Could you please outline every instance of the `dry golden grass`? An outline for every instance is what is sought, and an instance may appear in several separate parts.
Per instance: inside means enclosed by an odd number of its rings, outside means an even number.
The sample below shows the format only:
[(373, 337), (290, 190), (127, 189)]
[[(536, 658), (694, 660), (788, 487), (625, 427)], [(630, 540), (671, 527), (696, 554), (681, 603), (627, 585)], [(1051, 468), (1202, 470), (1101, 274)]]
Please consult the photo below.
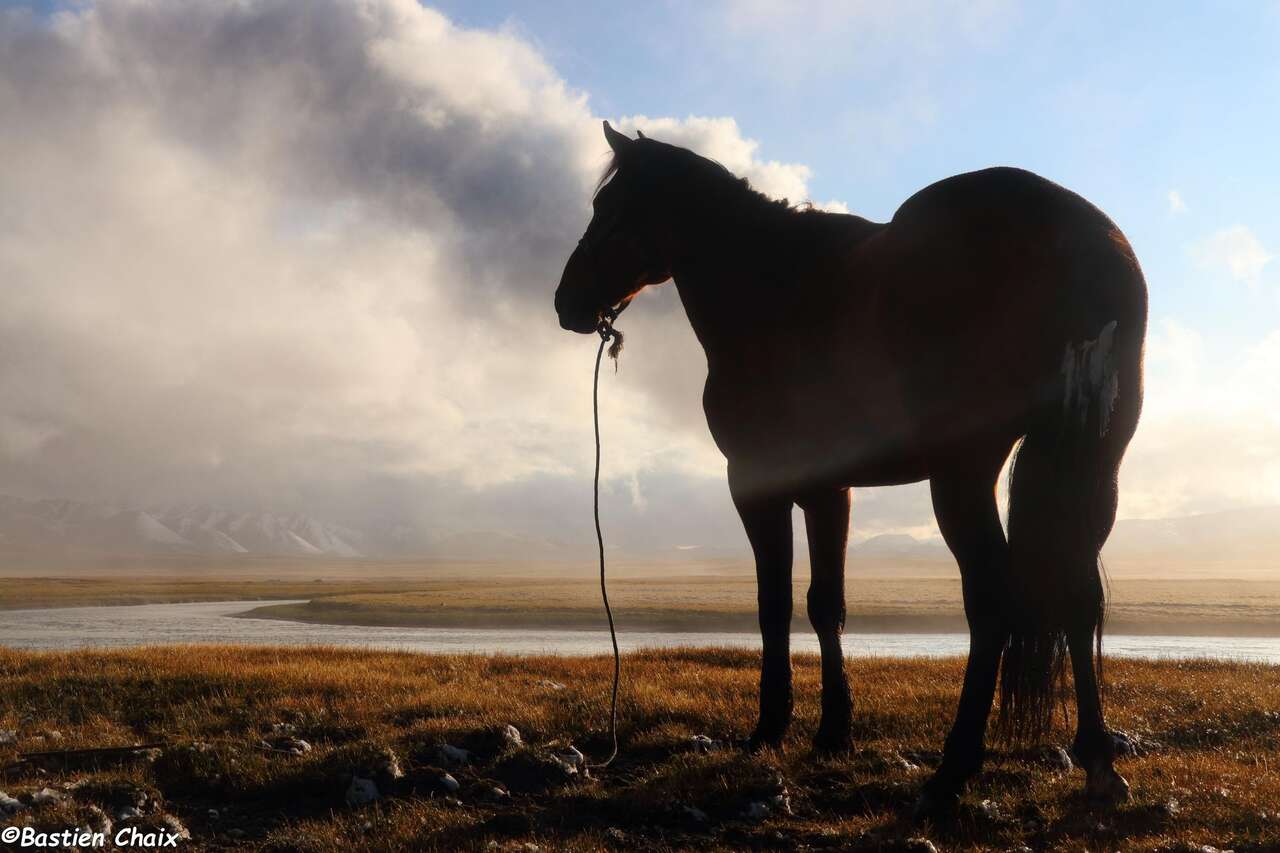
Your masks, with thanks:
[[(907, 817), (917, 787), (935, 761), (959, 692), (960, 660), (859, 660), (849, 664), (855, 675), (857, 754), (821, 762), (810, 757), (806, 742), (816, 726), (818, 670), (815, 658), (796, 657), (797, 721), (785, 750), (751, 757), (731, 748), (704, 755), (690, 749), (693, 734), (728, 740), (749, 732), (756, 698), (756, 654), (721, 650), (654, 651), (625, 658), (620, 757), (613, 767), (558, 785), (536, 771), (542, 750), (575, 744), (594, 758), (605, 754), (608, 658), (441, 656), (325, 649), (171, 647), (105, 652), (30, 653), (0, 650), (0, 729), (18, 729), (20, 749), (39, 749), (35, 736), (58, 730), (60, 749), (162, 740), (171, 745), (152, 762), (54, 762), (42, 773), (27, 765), (6, 772), (0, 786), (11, 795), (71, 785), (66, 801), (21, 813), (51, 830), (82, 822), (91, 803), (111, 812), (142, 789), (153, 806), (177, 815), (192, 832), (187, 849), (336, 850), (508, 849), (530, 841), (547, 849), (908, 849), (907, 838), (926, 837), (942, 849), (1152, 850), (1186, 842), (1248, 851), (1280, 849), (1280, 668), (1246, 664), (1115, 661), (1109, 664), (1111, 723), (1148, 741), (1151, 752), (1119, 762), (1133, 786), (1133, 801), (1113, 811), (1092, 811), (1080, 796), (1083, 774), (1051, 771), (1032, 749), (997, 748), (953, 821), (916, 826)], [(406, 776), (386, 785), (390, 797), (354, 810), (343, 803), (347, 773), (371, 767), (388, 748), (398, 755)], [(474, 763), (451, 771), (462, 786), (453, 800), (437, 789), (440, 741), (474, 749)], [(315, 749), (297, 756), (259, 748), (274, 723), (290, 723)], [(740, 815), (748, 803), (772, 795), (779, 778), (789, 791), (793, 812), (751, 822)], [(508, 722), (520, 728), (528, 747), (504, 750), (490, 734)], [(496, 783), (512, 793), (498, 802), (487, 797)], [(16, 748), (0, 746), (0, 765), (16, 759)], [(685, 805), (705, 811), (706, 823), (689, 818)], [(894, 763), (897, 754), (922, 766), (914, 771)], [(977, 807), (984, 799), (996, 806), (993, 818)]]

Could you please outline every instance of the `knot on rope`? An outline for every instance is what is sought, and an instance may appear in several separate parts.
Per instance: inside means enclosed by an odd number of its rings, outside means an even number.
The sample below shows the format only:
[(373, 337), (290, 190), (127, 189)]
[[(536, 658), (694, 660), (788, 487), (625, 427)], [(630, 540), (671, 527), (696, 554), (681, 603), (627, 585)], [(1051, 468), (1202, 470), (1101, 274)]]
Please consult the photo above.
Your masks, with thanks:
[(623, 347), (624, 339), (622, 333), (613, 327), (612, 322), (617, 316), (617, 312), (611, 309), (604, 314), (596, 330), (603, 342), (613, 341), (608, 350), (608, 354), (615, 362), (615, 373), (617, 369), (617, 360)]

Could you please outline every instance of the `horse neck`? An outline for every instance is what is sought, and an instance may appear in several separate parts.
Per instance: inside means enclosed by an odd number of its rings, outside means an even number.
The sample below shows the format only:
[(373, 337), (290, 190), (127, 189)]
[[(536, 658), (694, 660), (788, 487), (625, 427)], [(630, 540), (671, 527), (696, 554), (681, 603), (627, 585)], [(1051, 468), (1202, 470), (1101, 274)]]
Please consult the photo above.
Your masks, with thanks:
[(681, 232), (681, 260), (673, 271), (673, 280), (694, 331), (711, 361), (718, 355), (729, 355), (736, 347), (746, 344), (755, 324), (749, 320), (752, 313), (786, 308), (776, 302), (789, 288), (778, 286), (781, 281), (793, 279), (798, 269), (798, 232), (806, 226), (809, 217), (774, 205), (759, 205), (753, 209), (728, 209), (690, 204)]

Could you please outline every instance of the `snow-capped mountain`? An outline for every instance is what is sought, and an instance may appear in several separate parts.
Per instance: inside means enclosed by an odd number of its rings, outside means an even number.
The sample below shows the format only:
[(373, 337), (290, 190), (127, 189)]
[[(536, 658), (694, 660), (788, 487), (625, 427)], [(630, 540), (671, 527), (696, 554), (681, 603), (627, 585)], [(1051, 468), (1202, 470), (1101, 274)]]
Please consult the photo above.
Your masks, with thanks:
[(267, 512), (239, 513), (206, 506), (177, 507), (147, 510), (116, 505), (59, 500), (30, 500), (0, 495), (0, 549), (23, 551), (76, 551), (115, 555), (136, 555), (170, 553), (217, 555), (251, 554), (301, 556), (358, 557), (363, 553), (351, 543), (359, 534), (303, 515), (280, 515)]
[[(0, 556), (69, 555), (132, 556), (174, 554), (214, 556), (263, 555), (327, 558), (437, 558), (504, 561), (594, 559), (595, 542), (585, 538), (570, 541), (518, 531), (438, 529), (422, 525), (389, 524), (361, 531), (298, 514), (243, 512), (205, 505), (141, 508), (111, 503), (92, 503), (58, 499), (32, 500), (0, 495)], [(1244, 558), (1280, 562), (1280, 506), (1153, 520), (1124, 520), (1117, 522), (1103, 555), (1121, 560), (1218, 560)], [(951, 562), (952, 557), (940, 538), (919, 538), (903, 533), (885, 533), (858, 542), (850, 547), (851, 567), (922, 561)], [(745, 544), (704, 543), (680, 546), (664, 541), (651, 541), (648, 545), (620, 549), (630, 557), (669, 559), (678, 554), (699, 560), (732, 559), (750, 563)], [(804, 541), (796, 541), (797, 553), (803, 554)]]

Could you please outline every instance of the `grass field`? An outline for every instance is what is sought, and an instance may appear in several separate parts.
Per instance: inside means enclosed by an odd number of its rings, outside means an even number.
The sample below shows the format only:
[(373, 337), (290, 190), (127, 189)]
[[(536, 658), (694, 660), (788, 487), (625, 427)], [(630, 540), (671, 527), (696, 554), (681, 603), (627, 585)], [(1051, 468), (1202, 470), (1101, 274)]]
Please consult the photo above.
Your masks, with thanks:
[[(727, 742), (750, 731), (758, 676), (754, 653), (706, 650), (641, 653), (625, 658), (620, 757), (610, 768), (570, 775), (553, 756), (574, 745), (593, 758), (605, 754), (609, 661), (602, 658), (439, 656), (315, 649), (208, 647), (140, 649), (120, 652), (26, 653), (0, 650), (0, 731), (16, 730), (17, 744), (0, 745), (0, 765), (10, 765), (23, 752), (163, 741), (164, 748), (134, 756), (58, 756), (5, 769), (0, 788), (21, 803), (41, 799), (0, 824), (32, 823), (51, 831), (79, 825), (155, 825), (171, 814), (190, 831), (184, 849), (336, 850), (569, 849), (925, 849), (923, 838), (942, 849), (1161, 850), (1205, 844), (1242, 851), (1280, 848), (1280, 668), (1241, 664), (1114, 661), (1109, 664), (1111, 723), (1138, 737), (1142, 754), (1120, 760), (1119, 769), (1134, 784), (1132, 801), (1114, 810), (1091, 811), (1080, 795), (1084, 774), (1053, 769), (1040, 747), (997, 747), (952, 820), (917, 825), (908, 818), (915, 791), (934, 764), (959, 690), (961, 661), (859, 660), (855, 665), (857, 751), (847, 757), (816, 761), (806, 747), (817, 720), (817, 660), (797, 657), (797, 722), (784, 751), (749, 756), (729, 745), (704, 754), (692, 747), (695, 734)], [(345, 801), (355, 775), (378, 786), (381, 799), (355, 807)], [(437, 749), (441, 743), (471, 750), (469, 762), (456, 766)], [(516, 747), (497, 734), (508, 724), (519, 728), (524, 744)], [(1071, 734), (1062, 727), (1051, 742), (1065, 745)]]
[[(338, 574), (321, 578), (264, 576), (223, 578), (142, 575), (134, 577), (24, 577), (0, 579), (0, 609), (177, 601), (305, 599), (305, 604), (265, 605), (254, 616), (333, 624), (456, 627), (600, 628), (602, 618), (596, 577), (584, 572), (497, 572), (491, 567), (434, 567), (431, 572), (393, 576)], [(1112, 578), (1108, 630), (1115, 633), (1214, 635), (1280, 635), (1280, 579)], [(755, 631), (755, 578), (739, 566), (703, 566), (697, 571), (672, 572), (621, 565), (611, 577), (610, 587), (621, 630)], [(951, 631), (964, 629), (958, 573), (940, 565), (933, 575), (880, 577), (851, 574), (847, 594), (850, 631)], [(795, 600), (803, 605), (806, 580), (802, 572), (797, 578)], [(807, 630), (803, 606), (796, 607), (796, 628)]]

